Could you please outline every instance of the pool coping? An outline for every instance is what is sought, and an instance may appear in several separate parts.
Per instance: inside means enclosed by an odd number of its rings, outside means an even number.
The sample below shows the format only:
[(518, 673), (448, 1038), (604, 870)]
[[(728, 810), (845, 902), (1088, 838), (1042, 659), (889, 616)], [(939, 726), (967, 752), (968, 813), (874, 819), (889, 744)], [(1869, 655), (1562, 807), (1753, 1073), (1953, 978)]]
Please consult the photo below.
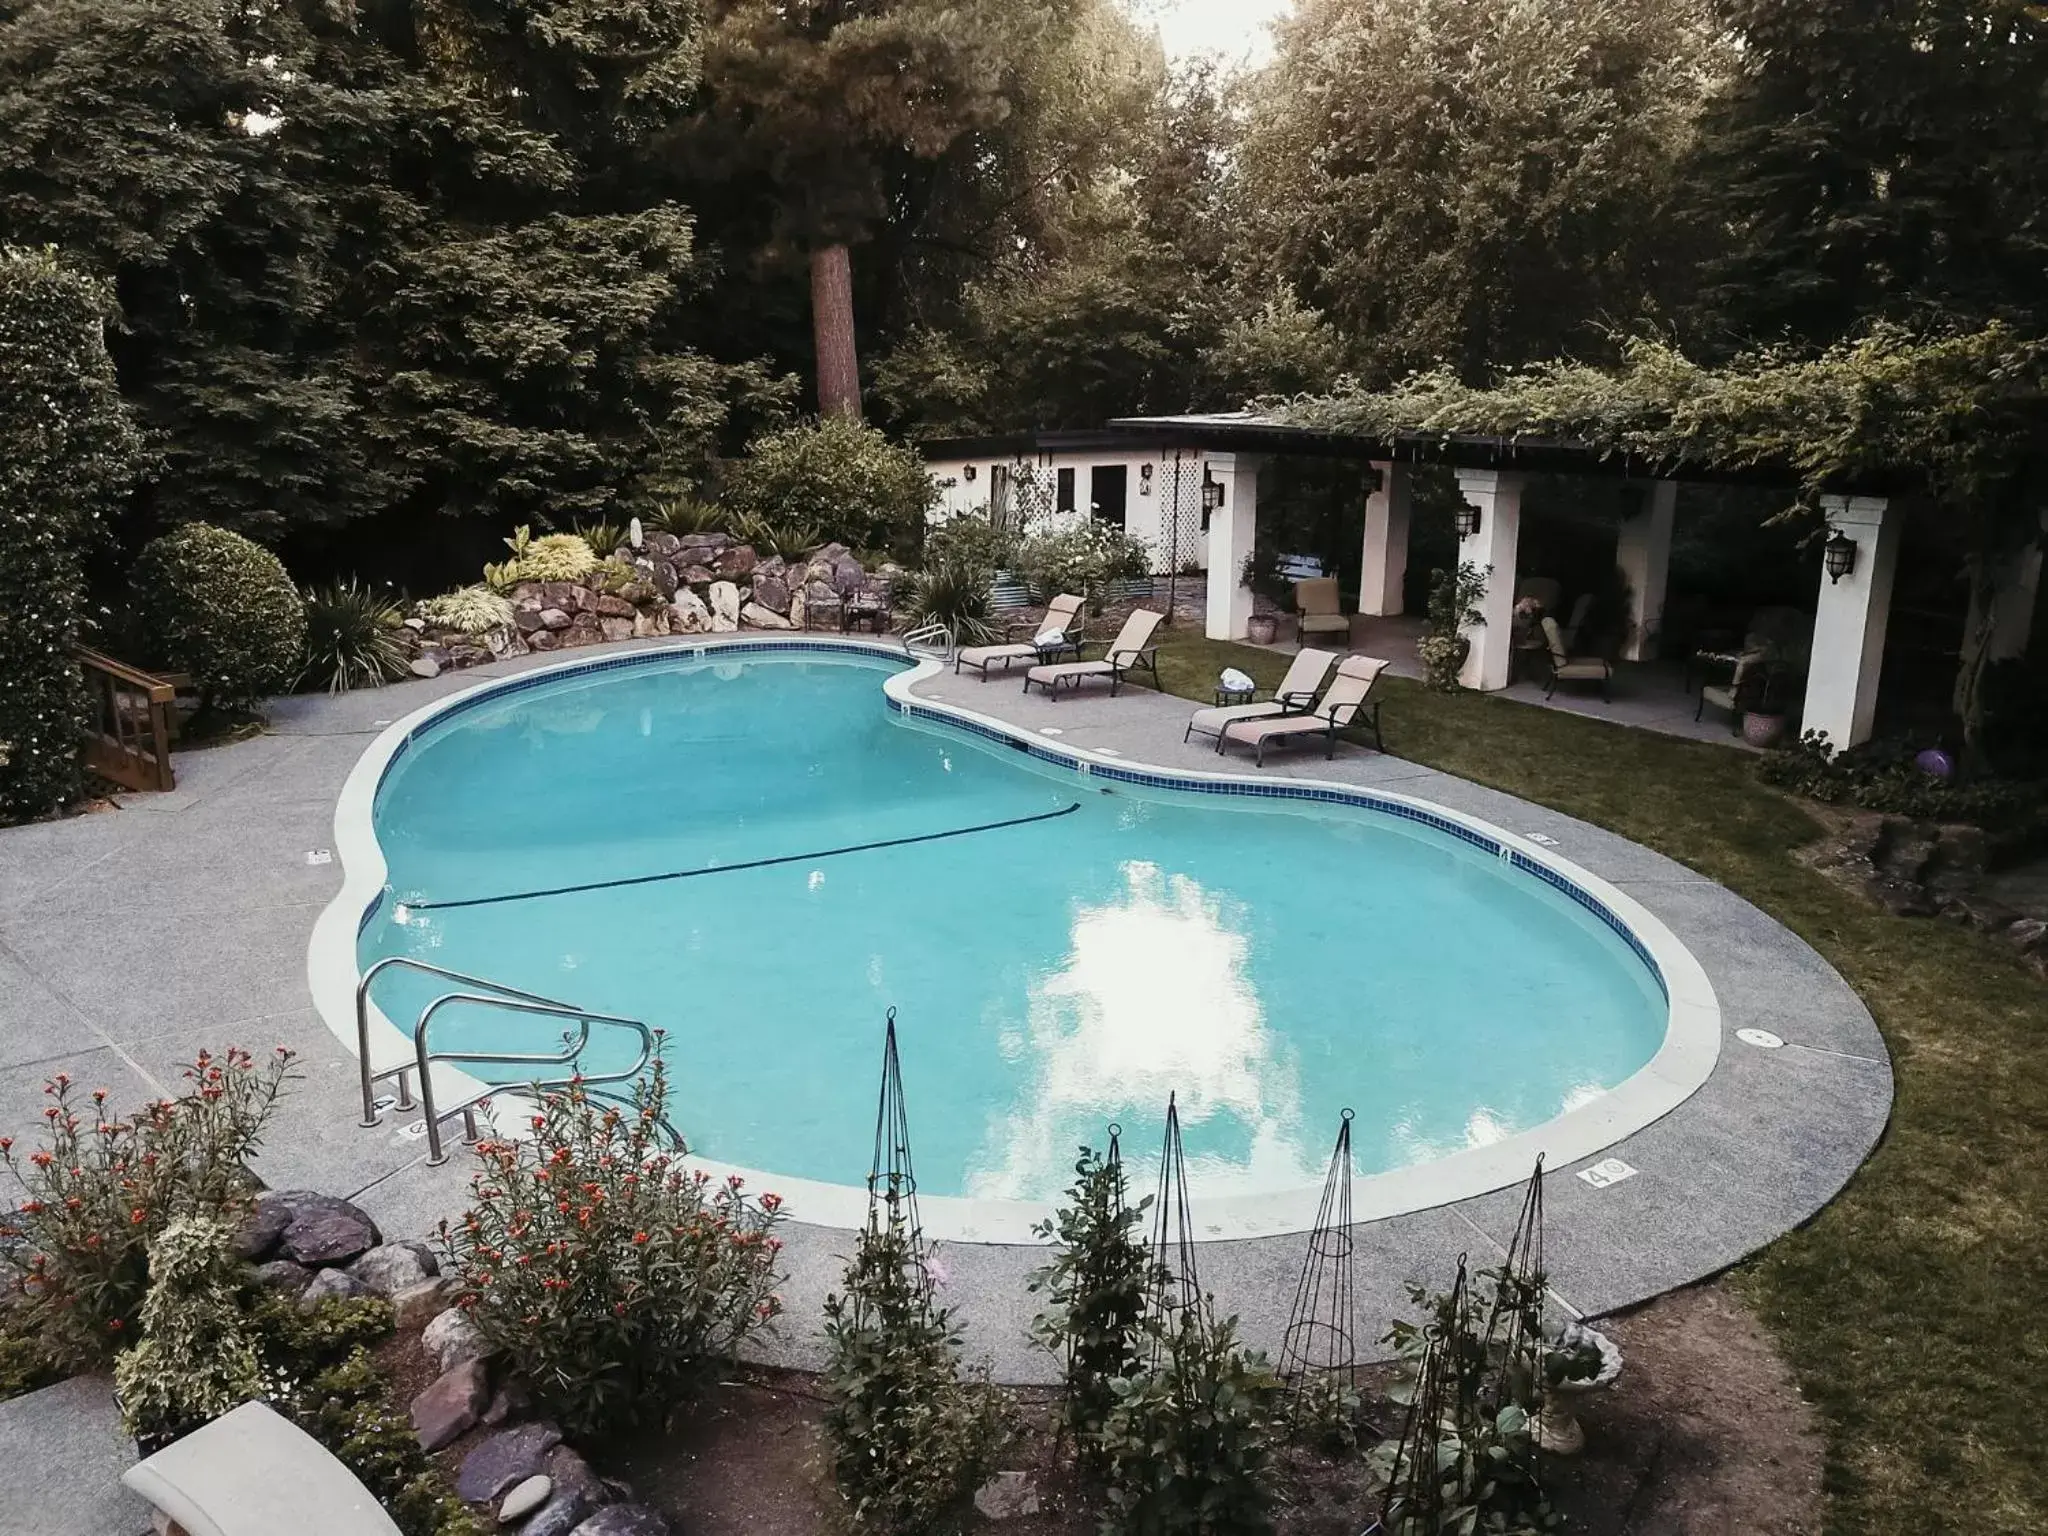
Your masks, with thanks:
[[(1670, 1005), (1665, 1038), (1651, 1060), (1619, 1085), (1538, 1127), (1402, 1169), (1355, 1178), (1352, 1219), (1362, 1224), (1471, 1201), (1526, 1180), (1539, 1152), (1553, 1170), (1603, 1153), (1678, 1110), (1712, 1078), (1721, 1059), (1722, 1009), (1706, 969), (1660, 918), (1640, 901), (1588, 869), (1490, 821), (1420, 797), (1330, 780), (1204, 772), (1142, 765), (1113, 753), (1055, 742), (992, 715), (916, 695), (915, 688), (945, 673), (943, 663), (891, 646), (853, 639), (748, 636), (691, 638), (526, 668), (511, 677), (493, 677), (421, 706), (383, 730), (352, 768), (336, 804), (333, 833), (344, 885), (316, 920), (305, 967), (317, 1013), (353, 1058), (356, 1051), (356, 944), (385, 898), (387, 868), (370, 819), (375, 794), (418, 734), (480, 703), (581, 674), (652, 665), (684, 657), (811, 650), (910, 663), (881, 682), (890, 709), (905, 718), (975, 734), (1085, 777), (1185, 792), (1341, 804), (1430, 826), (1492, 853), (1524, 875), (1543, 880), (1606, 921), (1645, 960)], [(1048, 1203), (920, 1194), (926, 1234), (939, 1240), (1000, 1245), (1029, 1244), (1052, 1208)], [(1315, 1223), (1321, 1181), (1289, 1191), (1204, 1197), (1201, 1240), (1217, 1242), (1274, 1237), (1305, 1231)], [(735, 1175), (783, 1194), (791, 1218), (828, 1229), (854, 1229), (866, 1218), (865, 1188), (800, 1179), (704, 1159), (691, 1161), (715, 1176)], [(408, 1037), (372, 1003), (369, 1022), (373, 1060), (383, 1067), (413, 1056)], [(436, 1098), (447, 1103), (484, 1090), (484, 1084), (445, 1064), (435, 1069)], [(524, 1113), (516, 1094), (501, 1092), (493, 1106), (498, 1134), (516, 1134)]]

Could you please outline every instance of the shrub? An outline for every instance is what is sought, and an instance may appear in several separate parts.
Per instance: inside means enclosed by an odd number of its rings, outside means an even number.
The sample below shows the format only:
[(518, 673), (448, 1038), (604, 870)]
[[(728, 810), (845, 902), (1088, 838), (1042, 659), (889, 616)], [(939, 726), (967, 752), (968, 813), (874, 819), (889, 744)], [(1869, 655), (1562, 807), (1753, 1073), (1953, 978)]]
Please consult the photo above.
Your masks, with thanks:
[(1432, 570), (1427, 608), (1427, 630), (1417, 646), (1418, 659), (1423, 667), (1425, 685), (1438, 692), (1454, 691), (1458, 685), (1458, 675), (1470, 646), (1462, 631), (1486, 622), (1478, 605), (1484, 596), (1491, 571), (1464, 561), (1453, 571), (1440, 568)]
[(511, 603), (487, 584), (476, 584), (419, 602), (415, 615), (435, 627), (473, 636), (480, 636), (513, 623), (514, 617)]
[(301, 681), (318, 684), (334, 695), (363, 687), (375, 687), (408, 674), (409, 654), (401, 639), (402, 616), (396, 603), (351, 579), (305, 593), (306, 663)]
[(460, 1285), (458, 1296), (490, 1348), (507, 1356), (532, 1386), (538, 1401), (569, 1430), (585, 1432), (659, 1413), (708, 1361), (729, 1358), (748, 1334), (777, 1315), (775, 1195), (749, 1203), (735, 1178), (714, 1189), (661, 1149), (666, 1081), (657, 1059), (655, 1072), (626, 1110), (595, 1100), (580, 1083), (541, 1096), (526, 1140), (479, 1142), (470, 1208), (454, 1230), (442, 1229)]
[(997, 524), (986, 516), (972, 513), (958, 515), (932, 529), (925, 541), (923, 559), (926, 566), (947, 563), (958, 563), (991, 573), (1015, 567), (1022, 541), (1020, 535), (1010, 526)]
[(612, 559), (621, 545), (627, 543), (627, 530), (622, 526), (602, 521), (591, 523), (578, 523), (574, 525), (573, 534), (587, 545), (596, 559), (601, 562)]
[(1092, 521), (1064, 532), (1034, 536), (1023, 540), (1016, 557), (1017, 571), (1041, 603), (1064, 591), (1087, 597), (1091, 609), (1100, 611), (1109, 583), (1139, 578), (1149, 573), (1150, 559), (1146, 546), (1112, 523)]
[(10, 1309), (22, 1335), (38, 1339), (53, 1364), (69, 1370), (104, 1364), (132, 1334), (149, 1283), (149, 1247), (180, 1217), (236, 1214), (246, 1201), (249, 1177), (242, 1162), (255, 1148), (289, 1073), (292, 1054), (282, 1048), (260, 1069), (249, 1054), (231, 1047), (218, 1059), (203, 1051), (183, 1073), (189, 1086), (180, 1098), (155, 1101), (125, 1120), (108, 1113), (106, 1090), (94, 1090), (89, 1121), (79, 1114), (71, 1078), (61, 1073), (46, 1085), (45, 1145), (18, 1158), (11, 1137), (0, 1137), (0, 1156), (24, 1191), (22, 1203), (0, 1226), (0, 1269), (14, 1295)]
[(925, 569), (902, 578), (895, 591), (895, 606), (912, 628), (934, 622), (944, 625), (959, 645), (985, 645), (1001, 638), (1001, 630), (993, 621), (993, 593), (991, 577), (987, 569), (950, 559), (928, 564)]
[(1970, 823), (1998, 833), (2020, 828), (2048, 812), (2048, 782), (1963, 775), (1942, 779), (1916, 766), (1917, 747), (1904, 741), (1873, 741), (1835, 753), (1824, 732), (1807, 732), (1795, 745), (1765, 755), (1757, 769), (1762, 781), (1823, 802), (1925, 820)]
[(753, 513), (741, 513), (732, 519), (727, 530), (735, 540), (753, 547), (760, 553), (778, 555), (792, 561), (826, 542), (818, 525), (793, 517), (777, 522)]
[(1036, 1231), (1057, 1245), (1053, 1261), (1032, 1274), (1031, 1290), (1048, 1292), (1052, 1306), (1033, 1321), (1033, 1335), (1063, 1357), (1065, 1382), (1064, 1417), (1086, 1461), (1096, 1459), (1102, 1428), (1115, 1401), (1112, 1383), (1138, 1371), (1145, 1334), (1147, 1297), (1154, 1268), (1148, 1248), (1137, 1232), (1150, 1196), (1134, 1207), (1128, 1203), (1121, 1162), (1082, 1148), (1066, 1204)]
[(1248, 1536), (1271, 1529), (1268, 1467), (1277, 1438), (1275, 1410), (1279, 1384), (1262, 1355), (1242, 1349), (1236, 1340), (1236, 1319), (1214, 1320), (1203, 1304), (1184, 1309), (1176, 1322), (1165, 1326), (1157, 1365), (1109, 1383), (1113, 1401), (1099, 1435), (1099, 1454), (1104, 1468), (1105, 1536)]
[(803, 524), (853, 548), (886, 550), (902, 559), (914, 559), (922, 539), (924, 518), (937, 497), (936, 486), (915, 449), (891, 443), (882, 433), (860, 422), (838, 416), (762, 434), (751, 443), (748, 456), (732, 469), (725, 500), (734, 517), (751, 515), (776, 525)]
[(124, 410), (102, 336), (112, 297), (84, 276), (66, 270), (50, 254), (0, 248), (0, 551), (0, 791), (0, 824), (41, 816), (77, 796), (81, 783), (80, 736), (91, 715), (83, 678), (72, 652), (87, 610), (84, 556), (134, 479), (140, 456), (139, 439)]
[(721, 531), (725, 525), (725, 513), (714, 504), (691, 497), (682, 497), (657, 504), (643, 519), (643, 529), (680, 536)]
[(1011, 1402), (981, 1374), (962, 1377), (958, 1335), (946, 1311), (933, 1305), (921, 1255), (902, 1226), (892, 1220), (886, 1226), (870, 1222), (845, 1273), (845, 1295), (827, 1297), (825, 1330), (829, 1353), (823, 1380), (827, 1401), (824, 1419), (835, 1479), (853, 1529), (896, 1536), (919, 1536), (959, 1509), (983, 1481), (1010, 1428)]
[(182, 1217), (170, 1223), (149, 1249), (150, 1287), (140, 1310), (141, 1338), (116, 1361), (115, 1380), (125, 1428), (139, 1442), (175, 1439), (261, 1393), (261, 1364), (252, 1326), (237, 1296), (244, 1267), (230, 1251), (237, 1224), (215, 1212)]
[(253, 709), (264, 697), (287, 689), (299, 677), (305, 654), (306, 620), (304, 602), (276, 556), (240, 535), (203, 524), (187, 524), (144, 547), (130, 575), (135, 611), (153, 658), (192, 675), (204, 711), (244, 712)]
[(504, 541), (513, 559), (498, 565), (486, 565), (484, 573), (487, 584), (496, 589), (502, 589), (523, 581), (580, 581), (599, 564), (599, 558), (586, 540), (576, 534), (549, 534), (534, 539), (529, 528), (522, 526)]

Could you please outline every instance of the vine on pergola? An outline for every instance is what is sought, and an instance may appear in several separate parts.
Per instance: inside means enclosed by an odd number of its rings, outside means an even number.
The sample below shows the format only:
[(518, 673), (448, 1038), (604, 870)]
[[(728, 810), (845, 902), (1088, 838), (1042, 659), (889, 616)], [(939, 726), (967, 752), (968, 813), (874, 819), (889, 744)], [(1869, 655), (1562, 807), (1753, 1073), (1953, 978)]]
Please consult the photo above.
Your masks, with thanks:
[(1813, 515), (1821, 493), (1873, 486), (1926, 498), (1962, 531), (1979, 630), (1965, 637), (1956, 698), (1967, 741), (1975, 746), (1983, 720), (1978, 688), (1998, 569), (2012, 554), (2042, 539), (2042, 510), (2048, 506), (2048, 344), (1996, 322), (1976, 331), (1924, 338), (1887, 324), (1812, 355), (1760, 350), (1720, 367), (1704, 367), (1661, 338), (1631, 338), (1613, 370), (1562, 359), (1515, 370), (1489, 386), (1469, 386), (1446, 370), (1415, 374), (1386, 392), (1351, 391), (1278, 403), (1272, 409), (1293, 423), (1389, 439), (1402, 432), (1573, 442), (1607, 457), (1636, 459), (1675, 479), (1694, 471), (1783, 473), (1793, 496), (1786, 515)]

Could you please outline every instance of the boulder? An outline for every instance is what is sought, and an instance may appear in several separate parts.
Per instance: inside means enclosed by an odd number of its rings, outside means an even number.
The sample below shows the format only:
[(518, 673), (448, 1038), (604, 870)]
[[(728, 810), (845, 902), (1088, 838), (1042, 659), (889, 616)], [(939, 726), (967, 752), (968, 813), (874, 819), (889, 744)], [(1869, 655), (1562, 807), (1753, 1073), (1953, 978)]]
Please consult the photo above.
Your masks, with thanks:
[(693, 591), (684, 588), (677, 592), (671, 606), (673, 632), (681, 634), (695, 634), (707, 632), (711, 621), (711, 615), (703, 600)]
[(2023, 917), (2008, 926), (2003, 933), (2004, 939), (2025, 953), (2048, 948), (2048, 921), (2032, 917)]
[(553, 632), (543, 629), (527, 635), (527, 643), (529, 650), (542, 652), (551, 651), (560, 647), (561, 643), (559, 636)]
[(310, 1311), (329, 1299), (345, 1299), (365, 1295), (366, 1287), (343, 1269), (331, 1268), (316, 1272), (298, 1298), (301, 1310)]
[(754, 570), (758, 562), (756, 551), (749, 545), (740, 544), (731, 546), (720, 552), (713, 564), (720, 575), (729, 576), (748, 575)]
[(757, 605), (783, 615), (789, 614), (792, 595), (788, 586), (779, 576), (764, 576), (757, 573), (753, 584), (752, 601)]
[(831, 584), (839, 593), (848, 594), (862, 590), (866, 580), (866, 573), (859, 561), (848, 555), (837, 560), (832, 569)]
[(422, 678), (430, 679), (438, 676), (442, 669), (442, 663), (430, 652), (413, 659), (409, 665), (409, 669), (413, 674)]
[(422, 1449), (433, 1452), (451, 1443), (475, 1425), (490, 1396), (484, 1361), (471, 1358), (446, 1371), (413, 1400), (409, 1414)]
[(788, 613), (793, 629), (807, 629), (808, 605), (803, 589), (799, 587), (792, 592)]
[(437, 1278), (417, 1283), (399, 1290), (390, 1296), (396, 1327), (407, 1331), (422, 1329), (450, 1308), (456, 1287), (452, 1280)]
[(541, 627), (549, 631), (560, 631), (567, 630), (573, 622), (571, 614), (565, 609), (551, 606), (542, 610), (538, 616)]
[(988, 1521), (1000, 1521), (1039, 1514), (1041, 1507), (1041, 1500), (1035, 1483), (1027, 1473), (1020, 1471), (1003, 1471), (997, 1473), (975, 1493), (973, 1503), (977, 1512)]
[(279, 1290), (294, 1295), (303, 1292), (311, 1282), (316, 1272), (289, 1259), (274, 1259), (258, 1265), (255, 1272), (258, 1284), (264, 1287)]
[(740, 614), (741, 621), (746, 627), (775, 630), (787, 630), (793, 627), (788, 618), (756, 603), (748, 602), (743, 607)]
[(655, 564), (652, 574), (652, 584), (657, 594), (665, 600), (673, 597), (680, 584), (676, 566), (664, 561)]
[(654, 558), (661, 561), (671, 561), (682, 547), (682, 540), (673, 534), (661, 531), (650, 531), (644, 535), (644, 548)]
[(348, 1273), (366, 1289), (382, 1297), (391, 1298), (401, 1291), (422, 1283), (439, 1274), (438, 1260), (422, 1245), (395, 1243), (375, 1247), (358, 1257), (348, 1268)]
[(263, 1198), (284, 1204), (292, 1215), (280, 1242), (281, 1254), (309, 1267), (344, 1264), (381, 1242), (381, 1234), (368, 1215), (348, 1201), (309, 1191), (287, 1191)]
[(514, 610), (514, 625), (521, 634), (529, 634), (544, 627), (543, 610), (537, 607), (531, 609), (520, 607)]
[(522, 1526), (522, 1536), (568, 1536), (601, 1507), (611, 1502), (610, 1491), (582, 1459), (570, 1448), (561, 1445), (551, 1453), (547, 1471), (553, 1486), (549, 1501)]
[(715, 579), (713, 571), (704, 564), (686, 564), (682, 569), (680, 578), (682, 583), (695, 587), (705, 586)]
[(506, 1492), (497, 1512), (499, 1523), (507, 1525), (513, 1524), (542, 1507), (548, 1500), (552, 1490), (552, 1481), (544, 1474), (537, 1474), (522, 1481)]
[(635, 638), (635, 619), (631, 617), (604, 617), (599, 622), (599, 629), (602, 640), (612, 642)]
[(457, 1480), (457, 1492), (464, 1500), (474, 1503), (492, 1501), (520, 1482), (544, 1473), (550, 1452), (562, 1442), (560, 1431), (552, 1424), (536, 1423), (494, 1434), (480, 1442), (464, 1457)]
[(556, 581), (540, 584), (544, 608), (554, 608), (573, 613), (582, 605), (584, 589), (574, 582)]
[(660, 1513), (644, 1505), (616, 1504), (602, 1509), (574, 1529), (573, 1536), (674, 1536), (673, 1528)]
[(486, 1351), (484, 1340), (466, 1313), (459, 1309), (452, 1308), (442, 1312), (426, 1325), (422, 1333), (422, 1343), (444, 1372), (463, 1362), (483, 1357)]
[(231, 1246), (236, 1257), (260, 1264), (275, 1254), (292, 1219), (290, 1208), (279, 1200), (260, 1200), (238, 1232)]
[(601, 617), (631, 617), (635, 610), (633, 603), (623, 596), (603, 593), (594, 595), (589, 609)]
[(706, 551), (713, 555), (733, 542), (729, 535), (721, 531), (708, 531), (683, 535), (678, 538), (679, 550), (687, 555)]
[(716, 581), (710, 586), (709, 599), (712, 633), (730, 633), (738, 630), (741, 604), (738, 588), (729, 581)]

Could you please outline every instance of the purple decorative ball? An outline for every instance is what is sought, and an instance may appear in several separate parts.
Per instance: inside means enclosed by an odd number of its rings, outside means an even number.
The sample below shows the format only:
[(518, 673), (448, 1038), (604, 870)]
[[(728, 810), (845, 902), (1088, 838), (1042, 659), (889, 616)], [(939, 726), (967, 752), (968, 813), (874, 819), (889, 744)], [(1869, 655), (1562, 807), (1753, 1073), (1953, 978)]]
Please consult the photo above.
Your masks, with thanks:
[(1942, 750), (1930, 748), (1922, 751), (1915, 756), (1914, 761), (1915, 766), (1925, 773), (1940, 779), (1947, 779), (1953, 774), (1955, 765), (1952, 758)]

